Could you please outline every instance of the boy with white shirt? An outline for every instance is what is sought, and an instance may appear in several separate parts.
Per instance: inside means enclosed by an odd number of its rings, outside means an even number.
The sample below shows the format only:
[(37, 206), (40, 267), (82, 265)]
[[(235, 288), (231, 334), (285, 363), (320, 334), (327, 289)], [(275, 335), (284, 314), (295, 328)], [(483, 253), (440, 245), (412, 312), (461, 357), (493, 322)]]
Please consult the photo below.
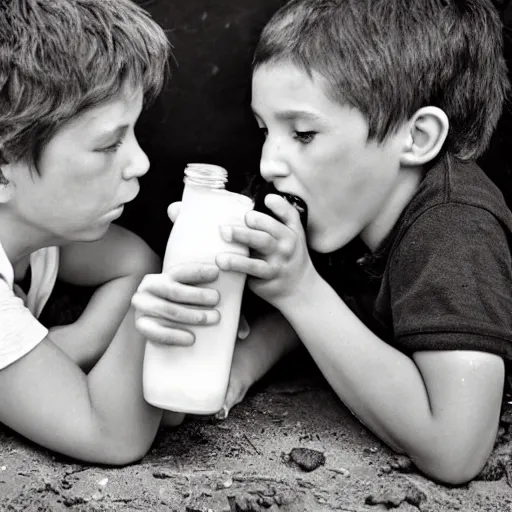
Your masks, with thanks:
[[(140, 8), (129, 0), (14, 0), (0, 4), (0, 225), (0, 421), (36, 443), (69, 456), (92, 462), (125, 464), (141, 458), (151, 446), (163, 413), (144, 402), (142, 392), (142, 363), (146, 339), (136, 331), (131, 299), (143, 275), (161, 270), (160, 260), (138, 236), (112, 223), (139, 191), (138, 179), (148, 171), (149, 161), (136, 140), (134, 127), (145, 101), (151, 100), (162, 87), (170, 48), (163, 30)], [(48, 330), (37, 320), (58, 277), (68, 283), (96, 288), (86, 308), (76, 323)]]

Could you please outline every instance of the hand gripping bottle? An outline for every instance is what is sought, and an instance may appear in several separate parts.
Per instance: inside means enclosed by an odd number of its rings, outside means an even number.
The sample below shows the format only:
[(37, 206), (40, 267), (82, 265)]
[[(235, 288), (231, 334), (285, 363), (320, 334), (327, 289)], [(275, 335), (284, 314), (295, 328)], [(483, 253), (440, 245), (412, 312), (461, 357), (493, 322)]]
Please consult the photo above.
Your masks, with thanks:
[[(221, 299), (216, 307), (222, 316), (218, 325), (186, 326), (195, 334), (195, 344), (186, 347), (168, 346), (147, 340), (143, 368), (143, 388), (146, 401), (162, 409), (195, 414), (214, 414), (223, 407), (228, 385), (234, 346), (237, 334), (242, 296), (246, 275), (240, 273), (220, 271), (218, 279), (207, 286), (217, 289)], [(189, 164), (185, 170), (184, 187), (180, 212), (169, 238), (164, 258), (163, 271), (180, 262), (200, 262), (215, 263), (215, 256), (221, 252), (236, 252), (247, 255), (247, 248), (234, 243), (227, 243), (220, 237), (219, 225), (243, 225), (245, 214), (253, 208), (253, 202), (249, 197), (225, 190), (227, 171), (221, 167), (204, 164)]]

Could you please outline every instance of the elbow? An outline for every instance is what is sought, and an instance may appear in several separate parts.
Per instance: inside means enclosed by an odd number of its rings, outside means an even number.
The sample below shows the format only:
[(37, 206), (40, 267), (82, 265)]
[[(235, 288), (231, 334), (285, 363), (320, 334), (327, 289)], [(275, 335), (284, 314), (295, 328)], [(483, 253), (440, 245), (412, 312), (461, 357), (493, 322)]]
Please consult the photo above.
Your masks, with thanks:
[(94, 446), (88, 445), (79, 447), (75, 444), (69, 449), (57, 448), (53, 447), (57, 451), (76, 460), (99, 465), (122, 467), (138, 462), (146, 455), (151, 447), (151, 443), (132, 444), (126, 443), (122, 443), (118, 440), (111, 441), (104, 439), (95, 441)]
[[(129, 441), (116, 439), (115, 441), (105, 442), (108, 448), (104, 450), (106, 460), (102, 461), (103, 464), (107, 464), (113, 466), (126, 466), (137, 462), (144, 458), (151, 448), (153, 443), (156, 432), (151, 432), (151, 434), (136, 440)], [(167, 428), (171, 427), (175, 428), (181, 425), (185, 418), (185, 414), (168, 411), (165, 411), (162, 418), (161, 425)]]
[[(149, 452), (152, 447), (156, 432), (151, 432), (146, 437), (133, 441), (118, 441), (105, 443), (109, 446), (108, 457), (108, 461), (104, 461), (105, 464), (116, 466), (124, 466), (139, 462)], [(181, 425), (185, 418), (185, 414), (168, 411), (164, 412), (160, 425), (166, 428), (175, 428)], [(117, 442), (117, 447), (113, 449), (116, 444)]]
[(102, 429), (87, 442), (82, 447), (81, 453), (77, 454), (79, 459), (95, 464), (99, 464), (111, 466), (126, 466), (140, 461), (150, 450), (156, 434), (156, 428), (149, 428), (144, 431), (133, 432), (125, 433), (109, 431)]
[(442, 484), (449, 485), (458, 486), (466, 484), (475, 478), (482, 469), (483, 465), (474, 466), (468, 465), (458, 465), (455, 463), (451, 464), (451, 461), (438, 461), (434, 468), (426, 468), (424, 471), (428, 476)]
[(438, 447), (430, 452), (418, 458), (412, 457), (414, 462), (419, 469), (431, 478), (443, 484), (457, 486), (466, 484), (475, 478), (482, 470), (490, 454), (492, 447), (487, 450), (482, 450), (482, 446), (463, 446), (455, 447), (451, 446), (449, 449), (446, 447)]
[(151, 443), (121, 443), (109, 443), (109, 446), (99, 454), (99, 460), (90, 461), (97, 463), (112, 466), (121, 467), (130, 465), (138, 462), (148, 453), (151, 447)]
[(130, 450), (123, 453), (118, 454), (107, 461), (104, 462), (104, 464), (115, 467), (124, 467), (139, 462), (146, 455), (147, 451), (135, 452)]

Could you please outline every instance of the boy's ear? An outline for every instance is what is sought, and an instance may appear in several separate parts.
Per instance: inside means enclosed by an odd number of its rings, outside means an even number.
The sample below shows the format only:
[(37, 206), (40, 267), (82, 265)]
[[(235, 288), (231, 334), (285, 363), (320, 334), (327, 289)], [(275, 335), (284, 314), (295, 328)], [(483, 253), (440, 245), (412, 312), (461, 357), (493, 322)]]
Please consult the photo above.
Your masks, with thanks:
[(2, 165), (0, 168), (0, 204), (4, 204), (8, 202), (12, 198), (13, 194), (13, 186), (12, 182), (8, 178), (8, 170), (5, 168), (9, 165)]
[(407, 123), (410, 127), (401, 157), (401, 164), (405, 166), (418, 166), (423, 165), (434, 159), (439, 153), (446, 139), (449, 128), (449, 122), (445, 112), (437, 107), (432, 106), (428, 106), (419, 109), (411, 118)]

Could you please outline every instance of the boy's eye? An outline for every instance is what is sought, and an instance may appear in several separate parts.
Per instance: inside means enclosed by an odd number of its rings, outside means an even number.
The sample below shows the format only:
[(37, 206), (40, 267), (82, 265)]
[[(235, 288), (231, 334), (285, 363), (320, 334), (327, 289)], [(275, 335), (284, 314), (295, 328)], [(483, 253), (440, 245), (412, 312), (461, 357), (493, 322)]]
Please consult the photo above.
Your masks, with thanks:
[(122, 144), (123, 143), (123, 139), (120, 139), (113, 144), (109, 146), (102, 148), (100, 151), (109, 153), (117, 151)]
[(295, 133), (294, 138), (300, 142), (304, 144), (307, 144), (311, 142), (314, 138), (316, 134), (316, 132), (312, 131), (295, 131)]

